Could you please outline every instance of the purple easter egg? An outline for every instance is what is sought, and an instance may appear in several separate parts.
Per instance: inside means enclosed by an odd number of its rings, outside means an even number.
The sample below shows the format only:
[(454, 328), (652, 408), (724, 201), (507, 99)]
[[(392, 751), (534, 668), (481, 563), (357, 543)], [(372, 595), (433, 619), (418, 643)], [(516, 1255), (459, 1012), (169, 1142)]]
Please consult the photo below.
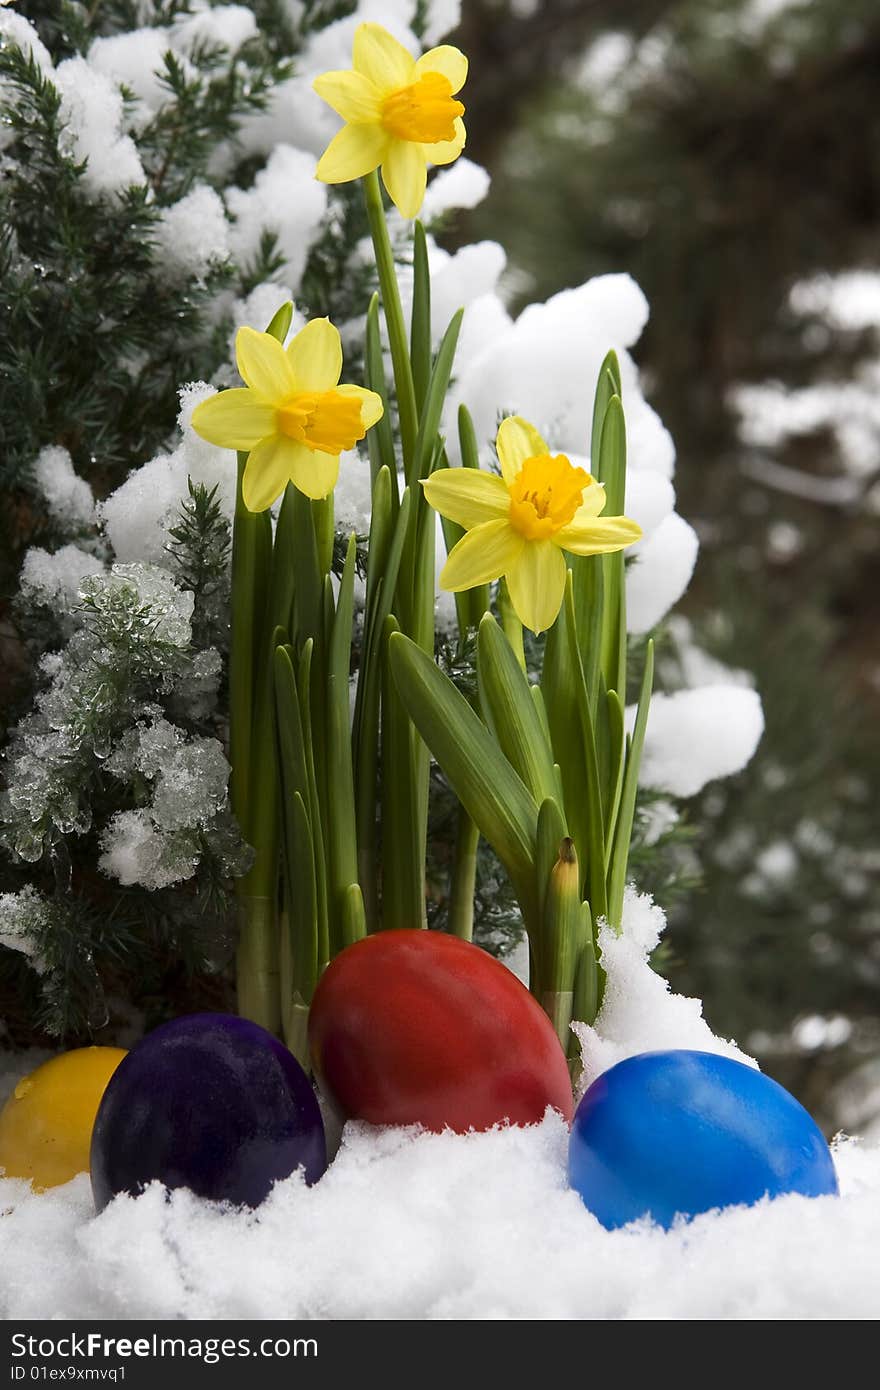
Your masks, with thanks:
[(178, 1018), (155, 1029), (129, 1052), (113, 1075), (100, 1104), (93, 1131), (90, 1163), (93, 1195), (98, 1212), (119, 1192), (136, 1194), (155, 1179), (169, 1189), (186, 1187), (203, 1198), (256, 1207), (275, 1183), (302, 1167), (307, 1183), (318, 1181), (327, 1166), (325, 1138), (318, 1102), (306, 1073), (285, 1046), (259, 1025), (234, 1015), (203, 1013)]

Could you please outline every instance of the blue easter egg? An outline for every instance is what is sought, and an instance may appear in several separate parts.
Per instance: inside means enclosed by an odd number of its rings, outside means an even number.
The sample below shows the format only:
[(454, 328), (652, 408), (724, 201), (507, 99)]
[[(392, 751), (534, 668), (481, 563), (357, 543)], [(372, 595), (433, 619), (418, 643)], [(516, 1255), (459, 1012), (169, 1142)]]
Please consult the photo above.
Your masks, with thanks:
[(326, 1169), (325, 1135), (319, 1107), (307, 1074), (286, 1047), (259, 1025), (232, 1015), (205, 1013), (182, 1017), (156, 1028), (131, 1050), (116, 1069), (101, 1100), (92, 1135), (90, 1165), (93, 1194), (99, 1212), (118, 1192), (136, 1194), (155, 1179), (170, 1189), (184, 1187), (205, 1198), (256, 1207), (274, 1184), (302, 1166), (307, 1183), (316, 1181)]
[(836, 1173), (826, 1140), (808, 1112), (779, 1084), (753, 1068), (724, 1056), (688, 1050), (671, 1050), (641, 1054), (622, 1061), (597, 1078), (581, 1100), (573, 1119), (569, 1152), (570, 1183), (605, 1228), (614, 1229), (646, 1215), (667, 1229), (679, 1214), (690, 1217), (706, 1211), (792, 1193), (813, 1197), (838, 1193)]

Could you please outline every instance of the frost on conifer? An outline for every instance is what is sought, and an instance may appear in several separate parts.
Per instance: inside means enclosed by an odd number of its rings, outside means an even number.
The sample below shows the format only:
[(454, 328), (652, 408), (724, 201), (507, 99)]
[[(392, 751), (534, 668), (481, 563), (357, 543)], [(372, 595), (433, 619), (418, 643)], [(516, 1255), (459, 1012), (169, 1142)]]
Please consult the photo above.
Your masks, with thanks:
[[(103, 995), (96, 961), (156, 949), (149, 932), (155, 926), (183, 941), (182, 955), (202, 965), (211, 953), (204, 936), (228, 936), (223, 882), (247, 869), (250, 856), (227, 806), (228, 766), (217, 703), (227, 637), (229, 526), (211, 490), (193, 484), (169, 529), (165, 565), (104, 562), (71, 544), (52, 554), (32, 550), (25, 561), (19, 603), (32, 608), (53, 603), (63, 608), (65, 641), (39, 658), (39, 686), (32, 709), (12, 731), (6, 754), (0, 813), (3, 843), (14, 859), (47, 886), (43, 893), (30, 884), (2, 898), (1, 944), (23, 953), (42, 972), (44, 1024), (58, 1033), (95, 1025), (95, 1001)], [(165, 902), (172, 887), (186, 891)], [(132, 917), (131, 937), (123, 925)]]

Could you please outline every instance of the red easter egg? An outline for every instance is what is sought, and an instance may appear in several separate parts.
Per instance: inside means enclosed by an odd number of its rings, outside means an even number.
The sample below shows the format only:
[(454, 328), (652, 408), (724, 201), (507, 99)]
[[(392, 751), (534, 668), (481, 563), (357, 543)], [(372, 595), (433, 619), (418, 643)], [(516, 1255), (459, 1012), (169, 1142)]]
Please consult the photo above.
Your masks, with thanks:
[(526, 1125), (540, 1120), (549, 1104), (571, 1121), (573, 1098), (566, 1059), (550, 1020), (536, 1000), (508, 968), (480, 948), (458, 938), (433, 931), (408, 929), (379, 932), (346, 948), (327, 967), (315, 992), (309, 1018), (309, 1037), (313, 1066), (322, 1086), (347, 1116), (378, 1124), (420, 1124), (430, 1130), (485, 1130), (502, 1121)]

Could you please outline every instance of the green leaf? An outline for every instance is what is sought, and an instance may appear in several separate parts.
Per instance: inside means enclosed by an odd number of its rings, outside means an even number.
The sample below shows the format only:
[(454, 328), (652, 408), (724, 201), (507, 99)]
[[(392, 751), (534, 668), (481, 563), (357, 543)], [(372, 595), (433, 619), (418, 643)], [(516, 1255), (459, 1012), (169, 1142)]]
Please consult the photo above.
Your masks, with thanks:
[(454, 315), (441, 342), (430, 378), (420, 419), (412, 471), (407, 477), (408, 485), (413, 486), (417, 480), (428, 475), (434, 451), (437, 434), (448, 389), (464, 310), (458, 310)]
[(291, 628), (295, 580), (296, 520), (295, 489), (293, 484), (287, 484), (275, 528), (272, 558), (271, 601), (274, 625)]
[[(580, 794), (586, 793), (587, 816), (586, 839), (587, 863), (585, 867), (589, 899), (593, 916), (603, 915), (606, 910), (606, 896), (603, 807), (595, 731), (577, 643), (577, 630), (574, 612), (572, 586), (569, 581), (563, 604), (564, 624), (568, 642), (572, 687), (580, 720), (585, 758), (585, 785)], [(567, 794), (566, 807), (570, 804)]]
[[(423, 867), (425, 858), (420, 852), (421, 822), (421, 805), (414, 758), (413, 735), (406, 701), (402, 699), (399, 683), (394, 683), (387, 655), (383, 668), (382, 707), (382, 915), (384, 928), (416, 927), (426, 925)], [(396, 620), (393, 615), (386, 620), (386, 654), (391, 643), (401, 638)]]
[(539, 915), (537, 919), (541, 929), (530, 931), (531, 958), (530, 975), (530, 988), (539, 999), (547, 977), (547, 969), (544, 928), (544, 909), (552, 871), (559, 855), (560, 845), (566, 837), (566, 825), (559, 803), (553, 798), (546, 798), (540, 805), (536, 833), (535, 869), (536, 901)]
[(592, 474), (602, 480), (599, 476), (599, 449), (602, 429), (608, 404), (612, 396), (622, 394), (619, 364), (615, 351), (611, 350), (606, 356), (600, 368), (594, 399), (590, 453)]
[(394, 374), (405, 469), (409, 478), (412, 464), (418, 427), (418, 418), (407, 337), (397, 279), (394, 257), (389, 235), (378, 177), (377, 169), (362, 178), (365, 202), (375, 256)]
[(577, 623), (578, 641), (584, 672), (584, 676), (592, 711), (595, 715), (599, 700), (602, 645), (603, 615), (605, 600), (603, 556), (571, 556), (571, 566), (573, 586), (573, 599)]
[(479, 449), (472, 418), (466, 405), (460, 404), (458, 411), (458, 429), (460, 449), (463, 466), (479, 470)]
[[(601, 997), (601, 986), (604, 976), (597, 962), (590, 906), (584, 902), (581, 906), (580, 943), (576, 968), (572, 1019), (592, 1025), (597, 1015)], [(570, 1060), (579, 1056), (578, 1040), (571, 1034), (567, 1049)]]
[(356, 536), (352, 534), (349, 541), (328, 647), (327, 677), (328, 747), (328, 837), (332, 892), (331, 929), (338, 913), (342, 925), (342, 897), (358, 876), (357, 848), (351, 737), (349, 680), (354, 599)]
[(349, 885), (342, 895), (342, 935), (346, 946), (350, 945), (366, 936), (366, 920), (363, 900), (360, 885), (356, 882)]
[(275, 649), (274, 664), (276, 711), (280, 766), (285, 801), (298, 791), (306, 803), (310, 799), (308, 769), (295, 674), (289, 648), (280, 646)]
[(297, 670), (297, 688), (309, 790), (308, 804), (310, 824), (312, 828), (316, 881), (318, 920), (318, 973), (322, 970), (330, 958), (328, 885), (325, 851), (325, 814), (319, 789), (316, 764), (315, 735), (312, 717), (312, 670), (313, 640), (308, 638), (300, 654)]
[(384, 367), (379, 318), (379, 295), (374, 293), (369, 306), (366, 322), (365, 353), (365, 386), (381, 396), (385, 407), (383, 417), (366, 433), (371, 467), (371, 474), (374, 485), (379, 470), (384, 466), (389, 470), (394, 508), (398, 501), (397, 467), (389, 406), (389, 397)]
[(492, 615), (485, 614), (479, 627), (477, 647), (477, 673), (481, 708), (484, 720), (506, 758), (528, 788), (538, 804), (556, 793), (552, 748), (534, 701), (528, 681), (505, 635)]
[[(626, 636), (624, 555), (621, 551), (601, 557), (604, 577), (604, 592), (601, 665), (607, 689), (626, 695)], [(626, 462), (626, 442), (625, 421), (620, 396), (614, 395), (609, 402), (604, 419), (600, 444), (600, 456), (602, 479), (606, 488), (605, 515), (623, 515), (625, 492)]]
[(593, 719), (578, 648), (573, 596), (573, 579), (569, 577), (560, 617), (548, 633), (541, 682), (541, 688), (550, 728), (554, 758), (560, 769), (564, 792), (564, 807), (568, 830), (575, 842), (579, 864), (585, 879), (584, 892), (593, 899), (593, 913), (604, 911), (605, 895), (603, 824), (600, 780)]
[(418, 410), (422, 411), (428, 387), (432, 365), (431, 312), (431, 287), (425, 230), (421, 222), (417, 220), (414, 226), (413, 267), (413, 291), (410, 344), (414, 388)]
[(378, 925), (376, 827), (380, 705), (381, 699), (383, 655), (383, 630), (390, 612), (391, 600), (397, 581), (412, 501), (410, 490), (406, 489), (402, 499), (382, 572), (376, 570), (372, 604), (366, 614), (353, 727), (359, 878), (362, 886), (369, 929), (374, 931)]
[(538, 805), (465, 698), (438, 668), (433, 659), (400, 633), (389, 638), (389, 658), (396, 685), (412, 720), (447, 777), (462, 804), (509, 870), (522, 905), (534, 907), (534, 858)]
[(609, 867), (622, 793), (626, 752), (625, 713), (621, 697), (614, 691), (606, 692), (607, 716), (608, 779), (603, 788), (603, 805), (605, 813), (605, 838), (606, 874)]
[(618, 933), (621, 928), (626, 876), (635, 810), (640, 763), (648, 717), (653, 680), (654, 656), (653, 642), (649, 640), (646, 650), (645, 664), (632, 737), (627, 742), (626, 766), (608, 879), (608, 920)]
[(266, 332), (283, 344), (289, 331), (293, 315), (293, 305), (292, 301), (287, 301), (279, 307), (267, 328)]
[(310, 1001), (318, 978), (318, 922), (314, 848), (312, 830), (304, 802), (299, 792), (294, 792), (285, 808), (285, 858), (286, 870), (285, 895), (290, 933), (291, 971), (295, 989), (306, 1002)]
[(313, 516), (309, 499), (293, 488), (292, 553), (294, 576), (294, 616), (292, 624), (298, 648), (308, 639), (317, 640), (322, 631), (323, 580), (320, 568)]
[(238, 453), (238, 476), (232, 547), (231, 634), (229, 668), (230, 694), (230, 799), (245, 838), (249, 838), (252, 803), (250, 797), (251, 764), (255, 698), (263, 657), (271, 571), (271, 520), (267, 512), (254, 514), (244, 506), (241, 483), (248, 454)]

